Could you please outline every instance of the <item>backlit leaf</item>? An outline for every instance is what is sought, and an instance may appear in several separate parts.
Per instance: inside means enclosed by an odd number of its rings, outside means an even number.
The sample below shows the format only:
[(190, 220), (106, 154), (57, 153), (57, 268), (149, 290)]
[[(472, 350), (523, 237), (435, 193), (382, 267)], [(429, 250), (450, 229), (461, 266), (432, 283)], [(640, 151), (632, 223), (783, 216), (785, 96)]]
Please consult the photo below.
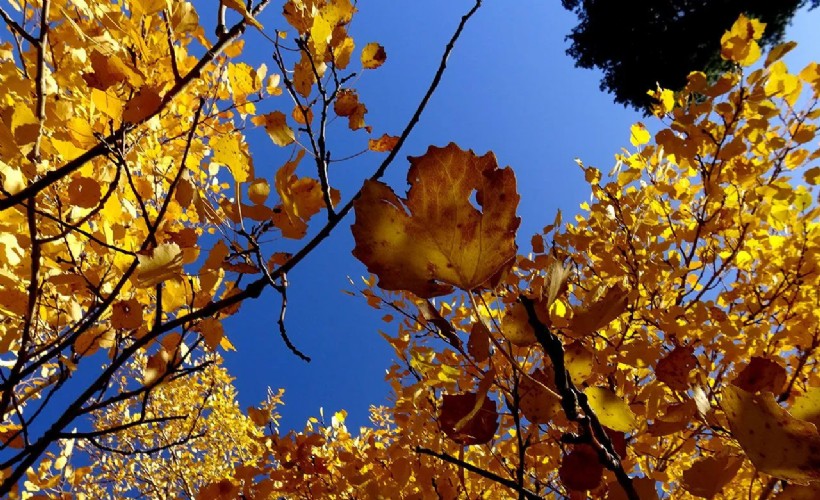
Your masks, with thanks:
[(614, 392), (609, 389), (601, 387), (588, 387), (583, 392), (587, 396), (590, 408), (594, 411), (603, 425), (614, 430), (624, 432), (632, 432), (637, 425), (637, 420), (635, 415), (625, 401)]
[[(352, 229), (356, 244), (354, 255), (368, 266), (368, 270), (379, 277), (379, 287), (390, 290), (408, 290), (422, 297), (432, 297), (446, 293), (454, 286), (467, 290), (489, 285), (490, 279), (512, 263), (516, 250), (515, 233), (520, 220), (514, 215), (518, 200), (513, 172), (509, 168), (499, 169), (492, 153), (481, 157), (451, 144), (444, 148), (431, 147), (424, 156), (412, 158), (408, 179), (411, 186), (406, 201), (400, 200), (387, 185), (374, 181), (366, 182), (361, 196), (355, 203), (356, 220)], [(471, 201), (474, 192), (480, 211)]]
[(366, 45), (362, 51), (361, 58), (362, 66), (366, 69), (375, 69), (381, 66), (386, 60), (386, 53), (383, 47), (377, 43), (373, 42)]
[(725, 413), (733, 436), (739, 443), (748, 457), (759, 471), (781, 479), (801, 482), (820, 479), (820, 436), (817, 428), (814, 424), (794, 417), (776, 402), (772, 393), (753, 394), (735, 386), (725, 386), (722, 393), (721, 406)]

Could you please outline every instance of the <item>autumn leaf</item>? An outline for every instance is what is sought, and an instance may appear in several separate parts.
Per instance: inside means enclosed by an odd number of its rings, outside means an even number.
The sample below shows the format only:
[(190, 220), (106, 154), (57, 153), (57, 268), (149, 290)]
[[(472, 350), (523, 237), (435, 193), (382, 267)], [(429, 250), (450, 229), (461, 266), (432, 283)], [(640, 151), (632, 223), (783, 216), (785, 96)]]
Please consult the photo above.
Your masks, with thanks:
[(672, 389), (678, 391), (686, 391), (689, 387), (689, 376), (691, 371), (697, 364), (697, 358), (693, 355), (694, 349), (690, 346), (677, 346), (673, 351), (659, 361), (655, 369), (655, 375), (658, 380), (664, 383)]
[(595, 489), (601, 482), (603, 475), (603, 467), (598, 457), (598, 453), (589, 445), (580, 445), (574, 447), (572, 451), (563, 458), (559, 471), (559, 476), (563, 485), (571, 490), (582, 491)]
[(379, 152), (389, 152), (395, 147), (398, 142), (399, 138), (385, 134), (380, 138), (376, 139), (370, 139), (368, 142), (368, 149), (372, 151)]
[[(470, 151), (463, 151), (452, 143), (444, 148), (431, 147), (424, 156), (412, 158), (408, 178), (410, 186), (406, 201), (400, 200), (388, 186), (376, 181), (367, 181), (355, 206), (356, 220), (352, 228), (356, 245), (353, 254), (379, 277), (379, 287), (390, 290), (408, 290), (421, 297), (431, 297), (448, 293), (454, 287), (469, 290), (489, 285), (491, 278), (510, 265), (515, 255), (515, 232), (519, 223), (515, 211), (519, 197), (515, 190), (515, 178), (510, 168), (499, 169), (492, 153), (479, 157)], [(474, 192), (480, 210), (470, 202)]]
[[(498, 422), (498, 415), (494, 401), (485, 397), (481, 403), (479, 409), (473, 413), (477, 401), (481, 401), (476, 393), (464, 393), (462, 394), (443, 394), (439, 421), (442, 431), (459, 444), (466, 445), (483, 444), (489, 442), (494, 437)], [(468, 420), (457, 430), (456, 425), (465, 417), (472, 413), (472, 417)]]
[(715, 457), (707, 457), (697, 461), (690, 468), (683, 472), (683, 487), (695, 496), (710, 499), (719, 494), (724, 487), (734, 479), (743, 462), (740, 458), (727, 455)]
[(221, 134), (210, 139), (210, 145), (213, 151), (213, 161), (226, 166), (229, 170), (237, 183), (241, 183), (253, 178), (253, 169), (251, 161), (242, 142), (240, 134)]
[(772, 393), (753, 394), (731, 384), (723, 389), (720, 405), (727, 417), (732, 435), (739, 443), (748, 457), (759, 471), (780, 479), (801, 482), (820, 479), (820, 435), (815, 424), (794, 417), (776, 402)]
[(252, 118), (252, 122), (257, 125), (263, 125), (272, 141), (277, 145), (284, 147), (294, 142), (295, 138), (293, 131), (287, 124), (286, 118), (285, 114), (279, 111), (275, 111), (270, 113)]
[(366, 45), (362, 51), (361, 58), (362, 66), (366, 69), (375, 69), (381, 66), (386, 60), (386, 53), (383, 47), (377, 43), (373, 42)]
[(136, 274), (137, 276), (136, 285), (141, 288), (151, 287), (166, 280), (176, 277), (182, 273), (182, 253), (180, 247), (175, 243), (164, 243), (159, 245), (146, 254), (137, 256), (139, 261)]
[(733, 61), (743, 66), (750, 66), (760, 58), (761, 54), (760, 48), (757, 42), (763, 35), (765, 24), (755, 19), (750, 19), (743, 15), (741, 15), (738, 20), (734, 23), (730, 30), (725, 33), (721, 39), (721, 57), (727, 60)]
[(753, 356), (750, 362), (731, 383), (747, 392), (753, 393), (761, 391), (768, 392), (779, 393), (786, 382), (787, 375), (785, 369), (780, 365), (771, 359), (755, 356)]
[(637, 419), (627, 403), (614, 392), (609, 389), (601, 387), (588, 387), (583, 391), (588, 399), (589, 406), (595, 413), (603, 425), (614, 430), (624, 432), (632, 432), (637, 425)]
[(583, 337), (603, 328), (619, 316), (625, 311), (627, 306), (628, 292), (619, 285), (615, 285), (607, 288), (603, 296), (591, 304), (573, 313), (572, 319), (570, 321), (569, 328), (575, 337)]

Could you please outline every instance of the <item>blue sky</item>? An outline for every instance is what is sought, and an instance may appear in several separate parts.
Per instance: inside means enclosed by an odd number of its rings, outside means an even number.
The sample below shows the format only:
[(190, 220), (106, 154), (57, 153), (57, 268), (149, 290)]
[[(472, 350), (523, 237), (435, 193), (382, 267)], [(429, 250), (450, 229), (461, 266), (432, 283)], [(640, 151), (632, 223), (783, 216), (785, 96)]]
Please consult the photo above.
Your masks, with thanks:
[[(488, 0), (467, 27), (449, 61), (446, 75), (413, 134), (384, 179), (401, 195), (406, 190), (407, 155), (421, 156), (430, 144), (441, 146), (453, 141), (480, 154), (493, 150), (500, 164), (515, 169), (520, 195), (519, 251), (528, 252), (530, 237), (553, 219), (558, 208), (568, 221), (590, 195), (575, 157), (608, 172), (619, 149), (629, 145), (629, 125), (641, 120), (654, 129), (652, 121), (615, 103), (598, 89), (599, 72), (574, 68), (564, 37), (576, 23), (575, 17), (562, 9), (558, 0)], [(353, 241), (349, 231), (352, 216), (291, 273), (287, 322), (290, 338), (314, 360), (307, 364), (286, 350), (275, 327), (280, 303), (276, 293), (265, 293), (259, 300), (244, 303), (239, 313), (226, 321), (226, 332), (238, 350), (224, 355), (234, 377), (242, 407), (264, 400), (267, 386), (286, 389), (282, 429), (298, 429), (323, 406), (326, 414), (345, 408), (349, 413), (348, 424), (366, 425), (369, 405), (385, 403), (388, 389), (383, 378), (394, 354), (378, 333), (380, 329), (392, 334), (395, 327), (380, 321), (384, 313), (369, 308), (364, 300), (341, 293), (351, 289), (347, 276), (360, 284), (366, 269), (351, 256)], [(377, 136), (385, 132), (398, 135), (428, 86), (447, 41), (472, 0), (360, 0), (350, 31), (359, 47), (376, 40), (386, 48), (388, 62), (376, 71), (367, 71), (355, 85), (369, 112), (366, 118)], [(785, 61), (797, 68), (818, 57), (820, 11), (797, 15), (786, 37), (801, 44)], [(330, 174), (346, 200), (375, 169), (382, 156), (370, 154), (332, 167)], [(290, 155), (260, 134), (250, 138), (258, 174), (271, 175)], [(360, 149), (367, 136), (341, 133), (333, 148), (335, 158)], [(248, 56), (271, 67), (270, 43), (258, 43), (251, 33)], [(276, 4), (259, 18), (269, 33), (285, 23)], [(315, 231), (321, 223), (321, 213), (311, 226)], [(292, 105), (282, 100), (281, 107), (288, 112)]]

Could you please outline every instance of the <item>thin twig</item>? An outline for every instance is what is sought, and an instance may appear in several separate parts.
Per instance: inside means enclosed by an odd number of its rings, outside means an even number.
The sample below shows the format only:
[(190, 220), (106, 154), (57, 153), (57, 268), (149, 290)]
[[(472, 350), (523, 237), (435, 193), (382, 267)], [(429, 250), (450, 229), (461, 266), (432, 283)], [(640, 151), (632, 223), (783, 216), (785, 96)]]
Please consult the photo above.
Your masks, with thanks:
[(25, 31), (18, 23), (14, 21), (4, 9), (0, 6), (0, 15), (11, 30), (19, 35), (31, 44), (35, 45), (39, 42), (35, 37)]
[(288, 283), (286, 275), (282, 274), (281, 278), (282, 284), (276, 288), (279, 293), (280, 293), (282, 300), (279, 317), (277, 322), (280, 334), (284, 342), (291, 352), (301, 359), (307, 362), (311, 362), (311, 358), (300, 351), (291, 341), (287, 333), (285, 325), (285, 317), (287, 306), (287, 291)]
[(502, 477), (492, 472), (483, 469), (445, 453), (441, 453), (419, 446), (414, 449), (418, 453), (424, 454), (438, 458), (444, 461), (461, 467), (471, 472), (498, 483), (511, 489), (522, 495), (529, 500), (542, 500), (544, 498), (525, 488), (514, 481)]

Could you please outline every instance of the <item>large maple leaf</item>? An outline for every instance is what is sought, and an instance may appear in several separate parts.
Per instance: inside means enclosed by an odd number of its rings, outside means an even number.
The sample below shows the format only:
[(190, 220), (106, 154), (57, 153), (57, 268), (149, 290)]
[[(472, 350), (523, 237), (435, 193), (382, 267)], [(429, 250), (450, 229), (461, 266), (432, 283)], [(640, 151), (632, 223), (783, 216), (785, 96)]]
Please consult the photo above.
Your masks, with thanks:
[[(450, 293), (453, 286), (466, 290), (482, 287), (512, 263), (516, 254), (515, 233), (521, 220), (514, 214), (519, 200), (513, 171), (508, 167), (500, 169), (492, 152), (480, 157), (451, 143), (444, 148), (430, 147), (424, 156), (410, 158), (411, 167), (408, 173), (409, 189), (406, 200), (402, 200), (386, 185), (377, 181), (367, 181), (355, 206), (356, 220), (352, 228), (356, 244), (352, 253), (379, 277), (379, 287), (390, 290), (406, 290), (427, 298)], [(480, 210), (470, 202), (473, 193)]]

